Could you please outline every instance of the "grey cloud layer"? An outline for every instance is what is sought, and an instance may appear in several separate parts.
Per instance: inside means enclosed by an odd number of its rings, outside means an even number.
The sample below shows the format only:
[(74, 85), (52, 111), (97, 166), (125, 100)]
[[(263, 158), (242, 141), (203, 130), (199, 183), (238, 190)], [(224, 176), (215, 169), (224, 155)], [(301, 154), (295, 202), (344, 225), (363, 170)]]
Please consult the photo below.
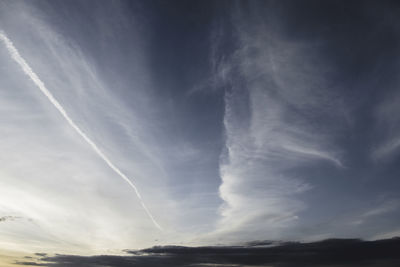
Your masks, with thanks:
[(185, 247), (174, 246), (166, 247), (155, 247), (138, 251), (127, 251), (133, 255), (115, 256), (107, 255), (87, 257), (68, 255), (63, 255), (35, 257), (36, 262), (22, 261), (17, 263), (21, 265), (32, 266), (83, 266), (87, 267), (104, 266), (120, 267), (127, 266), (195, 266), (199, 267), (214, 266), (218, 267), (269, 266), (291, 267), (296, 266), (335, 266), (339, 267), (362, 266), (374, 267), (383, 266), (391, 267), (398, 266), (400, 261), (397, 251), (399, 244), (399, 239), (387, 240), (382, 240), (370, 242), (353, 239), (338, 239), (311, 243), (290, 243), (269, 247), (258, 246)]

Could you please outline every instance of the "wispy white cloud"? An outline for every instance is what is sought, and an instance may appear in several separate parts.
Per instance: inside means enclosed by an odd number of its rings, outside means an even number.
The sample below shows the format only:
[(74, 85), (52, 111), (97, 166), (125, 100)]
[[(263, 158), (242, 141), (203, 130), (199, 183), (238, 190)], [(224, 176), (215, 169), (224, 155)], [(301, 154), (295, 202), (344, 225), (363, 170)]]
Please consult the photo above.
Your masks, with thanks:
[(363, 219), (364, 218), (368, 218), (377, 216), (382, 215), (387, 213), (396, 211), (399, 207), (400, 209), (400, 202), (397, 200), (389, 200), (384, 202), (378, 206), (374, 208), (369, 210), (362, 214)]
[(44, 84), (28, 64), (21, 56), (9, 38), (5, 34), (4, 32), (0, 31), (0, 38), (4, 43), (9, 51), (12, 58), (18, 63), (25, 73), (25, 74), (29, 76), (34, 83), (40, 90), (49, 100), (60, 113), (73, 129), (83, 138), (106, 164), (119, 176), (124, 180), (132, 187), (136, 194), (143, 208), (154, 224), (157, 228), (162, 229), (153, 216), (143, 201), (141, 196), (137, 188), (124, 173), (121, 172), (114, 164), (86, 134), (80, 128), (70, 117), (66, 111), (50, 92)]
[[(3, 13), (2, 20), (20, 53), (26, 58), (22, 59), (3, 34), (2, 42), (6, 41), (9, 50), (3, 45), (0, 50), (2, 61), (9, 66), (1, 71), (2, 81), (1, 119), (3, 123), (0, 130), (2, 138), (1, 146), (3, 167), (1, 177), (1, 214), (12, 214), (33, 220), (18, 220), (2, 228), (1, 235), (4, 246), (21, 250), (48, 250), (67, 251), (80, 250), (84, 253), (98, 250), (148, 246), (153, 244), (155, 238), (162, 240), (162, 236), (152, 224), (140, 205), (116, 178), (114, 174), (103, 165), (92, 149), (93, 145), (118, 164), (118, 170), (138, 178), (139, 187), (143, 188), (142, 197), (151, 210), (159, 216), (168, 229), (167, 212), (173, 213), (173, 201), (166, 198), (165, 182), (161, 156), (155, 156), (158, 147), (153, 140), (155, 133), (150, 131), (151, 122), (140, 118), (149, 112), (136, 113), (129, 110), (106, 80), (100, 75), (89, 55), (84, 55), (78, 45), (57, 33), (45, 20), (43, 13), (28, 2), (5, 5), (9, 14), (18, 14), (19, 19)], [(45, 90), (70, 125), (66, 124), (36, 87), (54, 89), (51, 94)], [(137, 79), (137, 102), (146, 100), (141, 79)], [(11, 61), (10, 50), (24, 69)], [(29, 24), (27, 34), (21, 28), (21, 21)], [(85, 141), (91, 141), (91, 148)], [(85, 140), (80, 137), (87, 134)]]
[(222, 218), (217, 232), (235, 232), (235, 236), (240, 236), (243, 232), (249, 239), (259, 237), (257, 234), (262, 233), (268, 238), (281, 238), (288, 226), (295, 224), (299, 213), (307, 206), (299, 200), (299, 194), (311, 189), (312, 185), (307, 182), (307, 177), (292, 176), (287, 173), (298, 167), (308, 167), (326, 162), (337, 167), (343, 167), (343, 160), (334, 142), (335, 136), (322, 117), (335, 124), (342, 115), (336, 115), (331, 93), (329, 89), (329, 68), (325, 67), (322, 60), (318, 60), (318, 47), (314, 44), (290, 40), (277, 30), (279, 26), (270, 28), (271, 18), (268, 24), (261, 18), (253, 14), (257, 21), (256, 28), (246, 28), (246, 21), (242, 19), (239, 11), (234, 20), (237, 24), (238, 48), (230, 57), (220, 61), (217, 69), (224, 70), (218, 77), (225, 85), (225, 115), (224, 120), (226, 140), (226, 150), (221, 157), (220, 171), (222, 182), (220, 189), (220, 196), (225, 202), (220, 211)]
[(400, 128), (398, 125), (400, 118), (396, 115), (400, 112), (398, 105), (400, 99), (400, 95), (396, 91), (391, 93), (382, 101), (375, 107), (374, 120), (375, 118), (374, 124), (375, 128), (379, 129), (379, 132), (377, 129), (378, 140), (375, 147), (372, 149), (371, 153), (372, 159), (377, 160), (384, 159), (396, 154), (399, 150), (400, 146)]
[[(85, 43), (78, 43), (85, 37), (73, 39), (68, 31), (77, 24), (73, 21), (65, 21), (69, 28), (64, 32), (51, 24), (50, 7), (44, 12), (31, 2), (3, 3), (1, 20), (8, 35), (23, 58), (30, 65), (24, 71), (15, 63), (4, 45), (0, 47), (0, 56), (7, 68), (1, 69), (0, 118), (2, 122), (0, 143), (2, 168), (0, 194), (0, 214), (10, 214), (33, 219), (9, 223), (0, 233), (2, 240), (0, 246), (27, 251), (44, 251), (96, 253), (109, 249), (136, 248), (189, 240), (214, 226), (217, 197), (204, 180), (209, 180), (209, 154), (206, 148), (187, 139), (179, 138), (179, 132), (173, 129), (170, 114), (172, 108), (155, 94), (153, 78), (148, 67), (148, 54), (143, 36), (136, 29), (134, 18), (123, 13), (124, 9), (116, 2), (98, 9), (118, 19), (118, 23), (105, 24), (95, 13), (87, 22), (99, 26), (91, 29), (94, 40), (89, 41), (91, 51), (85, 50)], [(114, 163), (120, 171), (128, 177), (135, 177), (135, 185), (139, 188), (143, 200), (163, 227), (164, 231), (157, 231), (130, 189), (100, 157), (97, 150)], [(51, 91), (53, 104), (57, 102), (66, 122), (37, 88), (37, 84)], [(129, 44), (114, 42), (125, 34), (124, 29), (129, 29)], [(129, 55), (119, 49), (120, 44), (129, 46)], [(83, 139), (78, 133), (79, 129), (87, 138)], [(37, 83), (32, 83), (32, 76)]]

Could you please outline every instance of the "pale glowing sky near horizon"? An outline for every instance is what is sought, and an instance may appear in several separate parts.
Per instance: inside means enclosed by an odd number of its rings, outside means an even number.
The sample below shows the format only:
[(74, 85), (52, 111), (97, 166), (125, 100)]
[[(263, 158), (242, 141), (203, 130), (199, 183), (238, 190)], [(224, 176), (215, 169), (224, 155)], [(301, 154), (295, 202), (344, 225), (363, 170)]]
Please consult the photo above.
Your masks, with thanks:
[[(229, 244), (258, 240), (315, 240), (332, 237), (386, 238), (399, 235), (400, 181), (400, 92), (398, 79), (400, 30), (399, 7), (389, 0), (380, 4), (371, 1), (344, 3), (309, 1), (93, 1), (5, 1), (0, 1), (0, 28), (30, 68), (24, 71), (16, 61), (4, 38), (0, 42), (0, 247), (25, 253), (48, 252), (87, 254), (98, 253), (117, 253), (122, 250), (169, 244), (200, 245)], [(69, 116), (64, 117), (38, 87), (39, 80)], [(144, 203), (154, 218), (153, 222), (123, 175), (137, 187)]]

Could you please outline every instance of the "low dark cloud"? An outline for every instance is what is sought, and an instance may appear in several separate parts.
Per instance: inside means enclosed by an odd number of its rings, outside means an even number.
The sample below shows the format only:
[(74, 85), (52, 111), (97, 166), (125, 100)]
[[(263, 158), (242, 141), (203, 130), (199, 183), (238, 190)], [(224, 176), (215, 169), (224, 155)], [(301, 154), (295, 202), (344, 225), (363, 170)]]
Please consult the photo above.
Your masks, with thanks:
[(33, 266), (49, 266), (46, 264), (39, 263), (33, 262), (29, 262), (30, 261), (26, 262), (17, 262), (16, 264), (20, 265)]
[(330, 266), (340, 267), (369, 266), (373, 267), (384, 266), (388, 267), (400, 266), (400, 238), (372, 241), (365, 241), (357, 239), (333, 239), (310, 243), (303, 243), (291, 242), (271, 247), (264, 247), (272, 242), (258, 242), (261, 246), (253, 244), (249, 246), (199, 247), (165, 246), (158, 246), (142, 250), (128, 251), (126, 256), (112, 256), (108, 255), (92, 256), (61, 255), (39, 257), (37, 262), (17, 262), (21, 265), (34, 266), (92, 267), (103, 266), (123, 267), (128, 266), (155, 267), (172, 267), (195, 266), (199, 267), (212, 266), (273, 266), (286, 267), (295, 266), (299, 267), (306, 266)]
[(11, 221), (13, 221), (17, 219), (19, 219), (22, 217), (14, 216), (3, 216), (1, 217), (0, 218), (0, 222)]

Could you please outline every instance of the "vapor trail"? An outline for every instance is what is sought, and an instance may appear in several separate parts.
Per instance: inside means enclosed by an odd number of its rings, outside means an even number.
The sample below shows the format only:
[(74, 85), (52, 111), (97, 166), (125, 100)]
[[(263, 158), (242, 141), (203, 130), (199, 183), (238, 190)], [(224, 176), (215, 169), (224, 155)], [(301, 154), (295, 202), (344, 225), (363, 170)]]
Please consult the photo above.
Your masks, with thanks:
[(59, 102), (55, 99), (51, 93), (40, 79), (28, 64), (19, 53), (15, 46), (13, 45), (12, 41), (8, 38), (4, 32), (0, 30), (0, 38), (4, 43), (13, 60), (17, 62), (25, 73), (48, 99), (61, 114), (74, 130), (85, 140), (105, 163), (117, 174), (123, 179), (132, 187), (136, 194), (143, 208), (153, 223), (158, 229), (162, 230), (162, 229), (150, 212), (143, 201), (141, 196), (138, 190), (134, 184), (129, 180), (127, 176), (118, 169), (98, 147), (75, 123), (69, 116), (65, 110)]

